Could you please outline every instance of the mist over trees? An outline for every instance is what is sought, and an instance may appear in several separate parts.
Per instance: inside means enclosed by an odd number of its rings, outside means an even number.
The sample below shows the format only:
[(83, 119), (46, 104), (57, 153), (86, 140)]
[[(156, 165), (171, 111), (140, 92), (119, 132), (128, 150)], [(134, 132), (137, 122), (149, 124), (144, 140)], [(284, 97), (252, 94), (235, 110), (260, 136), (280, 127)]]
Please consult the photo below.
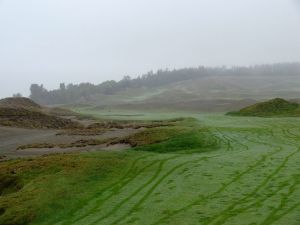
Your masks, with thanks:
[(121, 81), (106, 81), (97, 85), (89, 83), (72, 84), (72, 83), (66, 85), (62, 82), (58, 89), (48, 90), (41, 84), (32, 84), (30, 88), (30, 98), (40, 104), (50, 105), (51, 104), (68, 104), (76, 102), (79, 100), (88, 100), (90, 96), (97, 94), (112, 95), (130, 88), (139, 88), (143, 87), (150, 88), (157, 87), (183, 81), (208, 76), (266, 76), (281, 76), (290, 75), (300, 76), (300, 63), (279, 63), (281, 64), (260, 65), (245, 67), (208, 67), (188, 68), (173, 70), (159, 70), (155, 73), (151, 71), (134, 79), (129, 76), (125, 76)]

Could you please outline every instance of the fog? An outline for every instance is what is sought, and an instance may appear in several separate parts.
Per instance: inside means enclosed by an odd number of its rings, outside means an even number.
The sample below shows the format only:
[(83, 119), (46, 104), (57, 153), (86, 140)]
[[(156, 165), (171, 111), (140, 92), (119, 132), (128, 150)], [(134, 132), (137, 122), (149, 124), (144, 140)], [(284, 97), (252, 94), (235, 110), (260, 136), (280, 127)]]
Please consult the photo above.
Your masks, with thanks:
[(143, 0), (5, 0), (0, 1), (0, 97), (10, 96), (18, 91), (27, 96), (30, 83), (42, 83), (48, 88), (57, 88), (60, 82), (70, 83), (89, 82), (98, 83), (110, 79), (120, 79), (125, 75), (136, 76), (145, 72), (162, 68), (170, 68), (193, 67), (201, 65), (209, 66), (228, 65), (248, 65), (281, 62), (291, 62), (300, 61), (300, 1), (292, 0)]

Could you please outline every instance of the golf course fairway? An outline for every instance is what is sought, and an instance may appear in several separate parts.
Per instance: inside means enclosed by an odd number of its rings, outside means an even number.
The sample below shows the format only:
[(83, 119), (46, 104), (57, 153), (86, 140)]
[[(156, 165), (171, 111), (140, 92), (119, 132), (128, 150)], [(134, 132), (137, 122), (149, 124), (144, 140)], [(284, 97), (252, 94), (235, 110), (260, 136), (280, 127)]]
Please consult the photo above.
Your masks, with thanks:
[[(81, 191), (88, 193), (78, 203), (61, 195), (61, 203), (51, 207), (47, 207), (33, 220), (33, 224), (78, 225), (193, 225), (219, 225), (223, 224), (234, 225), (295, 225), (300, 224), (300, 118), (258, 118), (225, 116), (220, 114), (194, 114), (193, 132), (207, 132), (211, 144), (201, 148), (190, 144), (192, 141), (187, 138), (170, 139), (168, 143), (153, 144), (152, 149), (146, 146), (115, 153), (123, 156), (128, 163), (119, 166), (117, 171), (110, 172), (104, 179), (90, 178), (95, 180), (88, 185), (83, 184), (78, 185), (86, 187)], [(178, 144), (183, 149), (158, 153), (151, 150), (157, 148), (171, 148)], [(80, 153), (84, 155), (91, 155), (95, 157), (103, 157), (103, 153)], [(76, 197), (70, 194), (69, 198)], [(24, 192), (29, 184), (24, 187)], [(55, 172), (52, 176), (58, 176)]]

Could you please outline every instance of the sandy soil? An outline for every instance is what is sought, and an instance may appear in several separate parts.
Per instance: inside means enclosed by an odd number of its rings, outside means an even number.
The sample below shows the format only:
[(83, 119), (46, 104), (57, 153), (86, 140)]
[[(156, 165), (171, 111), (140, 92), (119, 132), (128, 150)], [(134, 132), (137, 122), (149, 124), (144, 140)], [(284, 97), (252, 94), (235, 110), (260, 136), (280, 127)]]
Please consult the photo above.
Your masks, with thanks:
[(119, 144), (112, 146), (101, 145), (97, 146), (77, 147), (61, 149), (62, 148), (51, 148), (35, 149), (17, 150), (17, 147), (27, 144), (38, 143), (54, 143), (58, 144), (69, 143), (74, 142), (81, 139), (94, 139), (92, 138), (102, 139), (118, 137), (122, 137), (138, 132), (138, 130), (134, 129), (115, 129), (96, 136), (81, 136), (55, 135), (59, 132), (57, 130), (35, 129), (29, 129), (6, 127), (0, 126), (0, 155), (3, 160), (14, 158), (38, 156), (48, 154), (68, 152), (90, 151), (105, 150), (121, 150), (126, 149), (130, 147), (129, 145)]

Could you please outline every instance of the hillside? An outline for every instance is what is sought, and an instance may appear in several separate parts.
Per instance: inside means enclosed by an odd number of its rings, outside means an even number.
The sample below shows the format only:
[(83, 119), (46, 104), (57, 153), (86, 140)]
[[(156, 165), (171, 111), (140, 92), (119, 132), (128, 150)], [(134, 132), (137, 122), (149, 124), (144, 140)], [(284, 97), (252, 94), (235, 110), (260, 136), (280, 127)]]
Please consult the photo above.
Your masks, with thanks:
[(265, 102), (258, 103), (244, 108), (240, 110), (235, 112), (231, 112), (227, 113), (227, 115), (246, 116), (260, 116), (264, 117), (273, 116), (300, 116), (300, 105), (297, 103), (291, 102), (280, 98), (276, 98)]
[(293, 75), (284, 77), (278, 76), (244, 76), (240, 77), (236, 75), (214, 75), (207, 77), (202, 77), (184, 81), (180, 81), (175, 83), (153, 88), (130, 88), (112, 95), (99, 94), (95, 94), (83, 100), (79, 100), (76, 104), (84, 104), (87, 106), (96, 106), (97, 109), (104, 109), (108, 110), (113, 109), (119, 110), (128, 109), (142, 110), (149, 109), (160, 109), (185, 110), (203, 112), (220, 112), (235, 111), (256, 103), (265, 99), (272, 99), (278, 96), (287, 99), (294, 99), (300, 96), (300, 72), (298, 77)]
[(47, 108), (44, 108), (33, 101), (29, 99), (25, 98), (8, 98), (0, 100), (0, 125), (5, 126), (17, 127), (28, 128), (49, 128), (58, 129), (65, 128), (78, 127), (79, 125), (78, 123), (71, 120), (54, 115), (51, 111), (55, 112), (59, 111), (57, 109), (51, 110)]
[(247, 106), (263, 99), (271, 99), (278, 96), (287, 99), (293, 99), (300, 96), (300, 63), (287, 63), (285, 64), (279, 64), (263, 65), (247, 67), (219, 67), (211, 68), (207, 67), (189, 68), (174, 70), (160, 70), (155, 73), (151, 72), (133, 79), (128, 76), (119, 81), (107, 81), (100, 84), (83, 83), (79, 84), (61, 84), (58, 89), (48, 90), (42, 85), (33, 84), (31, 87), (31, 98), (35, 101), (41, 104), (48, 105), (65, 104), (70, 105), (84, 105), (107, 109), (139, 109), (152, 108), (159, 109), (163, 108), (183, 110), (212, 111), (233, 111)]

